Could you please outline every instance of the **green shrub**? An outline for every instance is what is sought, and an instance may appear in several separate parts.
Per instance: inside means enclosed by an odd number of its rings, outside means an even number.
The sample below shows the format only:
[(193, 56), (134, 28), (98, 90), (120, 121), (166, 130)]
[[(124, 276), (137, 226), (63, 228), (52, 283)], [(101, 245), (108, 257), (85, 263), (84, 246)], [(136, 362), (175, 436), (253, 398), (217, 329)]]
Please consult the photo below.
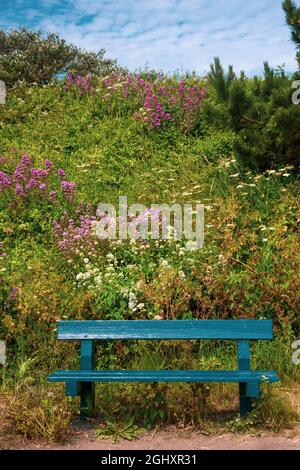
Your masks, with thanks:
[(300, 68), (300, 8), (296, 6), (296, 3), (292, 0), (283, 0), (283, 8), (285, 12), (286, 16), (286, 23), (290, 26), (292, 39), (296, 46), (297, 50), (297, 57)]
[(57, 75), (68, 71), (79, 74), (94, 73), (98, 75), (102, 75), (114, 69), (115, 65), (115, 61), (104, 59), (105, 50), (101, 49), (98, 53), (83, 51), (72, 45), (68, 44), (56, 34), (50, 33), (44, 37), (41, 31), (36, 32), (23, 28), (15, 30), (6, 31), (0, 31), (0, 80), (4, 81), (8, 87), (14, 86), (19, 82), (34, 83), (43, 84), (47, 83)]
[(49, 391), (38, 388), (33, 389), (25, 386), (19, 393), (17, 392), (14, 396), (8, 395), (5, 397), (4, 412), (9, 430), (20, 434), (27, 438), (45, 438), (51, 441), (60, 441), (64, 439), (64, 434), (70, 422), (71, 414), (66, 402), (66, 398), (53, 393)]
[(243, 73), (238, 78), (231, 68), (225, 73), (218, 58), (216, 58), (209, 75), (209, 82), (215, 93), (215, 98), (204, 104), (204, 112), (209, 122), (221, 127), (231, 127), (235, 132), (234, 152), (236, 156), (244, 166), (255, 169), (264, 170), (286, 165), (292, 165), (297, 169), (300, 163), (299, 157), (300, 153), (300, 114), (297, 106), (292, 103), (292, 88), (293, 78), (286, 75), (281, 68), (275, 70), (271, 69), (267, 63), (264, 64), (264, 78), (247, 79)]

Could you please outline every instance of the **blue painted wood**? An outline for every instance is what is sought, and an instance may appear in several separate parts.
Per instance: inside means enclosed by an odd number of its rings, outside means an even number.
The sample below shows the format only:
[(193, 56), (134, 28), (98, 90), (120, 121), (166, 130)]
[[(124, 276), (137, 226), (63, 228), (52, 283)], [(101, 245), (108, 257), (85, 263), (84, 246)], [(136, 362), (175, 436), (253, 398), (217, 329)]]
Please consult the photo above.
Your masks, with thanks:
[(249, 370), (250, 368), (250, 346), (249, 341), (242, 340), (244, 341), (238, 341), (238, 366), (240, 370)]
[(66, 396), (70, 397), (74, 397), (79, 396), (80, 392), (79, 391), (79, 387), (80, 389), (78, 382), (66, 382)]
[(94, 368), (94, 342), (90, 340), (83, 340), (85, 341), (81, 341), (81, 354), (80, 365), (80, 369), (86, 370), (90, 370)]
[(252, 411), (252, 401), (251, 397), (247, 395), (247, 387), (250, 383), (240, 383), (239, 386), (239, 397), (240, 411), (240, 415), (241, 417), (245, 416)]
[(260, 383), (247, 383), (247, 386), (246, 391), (247, 397), (254, 398), (259, 398), (260, 396)]
[[(59, 371), (49, 376), (47, 380), (55, 382), (66, 382), (66, 394), (72, 396), (80, 395), (81, 418), (84, 418), (92, 412), (94, 407), (94, 386), (96, 382), (235, 382), (239, 383), (240, 405), (241, 417), (251, 411), (251, 398), (259, 396), (261, 382), (279, 382), (277, 374), (272, 371), (250, 371), (250, 349), (249, 340), (260, 339), (272, 339), (272, 321), (264, 320), (182, 320), (154, 321), (150, 320), (98, 321), (58, 321), (58, 339), (81, 340), (81, 358), (79, 371)], [(155, 370), (110, 370), (94, 371), (94, 340), (131, 339), (159, 340), (166, 339), (219, 339), (238, 340), (238, 360), (239, 370), (235, 371)]]
[[(84, 381), (80, 383), (80, 419), (84, 419), (87, 417), (92, 415), (94, 409), (95, 399), (95, 386), (94, 382), (90, 381)], [(81, 343), (81, 350), (80, 367), (81, 371), (92, 371), (95, 365), (94, 362), (95, 353), (94, 346), (94, 342), (90, 340), (82, 340)]]
[(267, 381), (271, 382), (275, 382), (279, 381), (277, 374), (273, 371), (242, 371), (236, 370), (225, 371), (219, 370), (209, 371), (187, 370), (100, 370), (92, 371), (74, 370), (72, 371), (58, 371), (48, 376), (48, 380), (54, 382), (74, 381), (87, 382), (220, 382), (227, 383), (231, 382), (240, 383), (255, 383)]
[(273, 335), (272, 330), (272, 321), (268, 320), (165, 320), (161, 321), (151, 320), (88, 320), (84, 321), (58, 321), (58, 339), (63, 340), (111, 340), (122, 339), (126, 340), (131, 339), (154, 339), (158, 340), (163, 339), (208, 339), (249, 340), (253, 339), (262, 340), (272, 339)]
[[(249, 341), (242, 340), (238, 342), (238, 364), (239, 370), (250, 370), (250, 346)], [(251, 395), (248, 394), (248, 387), (249, 383), (239, 383), (239, 392), (240, 412), (240, 416), (244, 416), (249, 413), (252, 409), (252, 404)]]
[(81, 387), (80, 390), (80, 420), (85, 420), (87, 416), (88, 417), (92, 416), (94, 412), (95, 404), (95, 382), (93, 381), (84, 381), (80, 382)]

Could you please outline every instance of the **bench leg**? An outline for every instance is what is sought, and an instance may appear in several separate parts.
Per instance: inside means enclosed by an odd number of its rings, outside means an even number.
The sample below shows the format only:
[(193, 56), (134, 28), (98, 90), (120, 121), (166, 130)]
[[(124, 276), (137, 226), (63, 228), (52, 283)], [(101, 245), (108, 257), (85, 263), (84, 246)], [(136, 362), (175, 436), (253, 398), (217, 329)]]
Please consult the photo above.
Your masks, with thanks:
[(246, 416), (247, 414), (251, 412), (252, 408), (252, 402), (251, 397), (246, 396), (247, 383), (240, 383), (239, 386), (239, 390), (240, 410), (240, 417)]
[(90, 382), (81, 382), (80, 391), (80, 419), (83, 420), (92, 415), (94, 411), (95, 403), (95, 384)]
[(80, 390), (79, 383), (77, 382), (66, 382), (66, 396), (69, 397), (75, 397), (80, 395)]
[[(94, 411), (95, 403), (95, 384), (91, 382), (81, 382), (80, 391), (80, 419), (84, 420), (87, 417), (92, 415)], [(95, 356), (94, 351), (94, 342), (90, 340), (82, 340), (81, 343), (81, 350), (80, 369), (86, 371), (92, 371), (94, 368), (94, 360)]]
[(252, 411), (252, 398), (258, 398), (260, 395), (260, 384), (258, 383), (240, 383), (239, 385), (240, 407), (240, 416), (242, 417), (246, 415)]

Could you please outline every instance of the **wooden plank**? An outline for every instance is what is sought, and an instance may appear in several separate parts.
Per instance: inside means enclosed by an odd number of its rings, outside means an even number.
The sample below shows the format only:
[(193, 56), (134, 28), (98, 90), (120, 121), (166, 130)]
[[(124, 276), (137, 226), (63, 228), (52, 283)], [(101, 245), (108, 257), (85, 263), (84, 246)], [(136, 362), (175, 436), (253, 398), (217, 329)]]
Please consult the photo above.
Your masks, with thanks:
[[(243, 370), (250, 371), (250, 346), (249, 341), (242, 340), (238, 342), (238, 364), (239, 370)], [(247, 390), (248, 392), (248, 386), (252, 384), (248, 383), (239, 383), (239, 391), (240, 413), (240, 417), (247, 415), (247, 413), (251, 412), (252, 408), (252, 404), (251, 395), (248, 395)], [(254, 384), (258, 387), (257, 383)]]
[(199, 339), (249, 340), (253, 339), (266, 340), (273, 337), (271, 320), (164, 320), (160, 321), (152, 320), (89, 320), (85, 321), (58, 321), (58, 339), (63, 340), (112, 340), (121, 339), (125, 340), (132, 339), (155, 339), (157, 340), (166, 339), (182, 340)]
[(92, 382), (222, 382), (226, 383), (233, 382), (243, 382), (252, 383), (263, 382), (267, 380), (270, 382), (275, 382), (279, 381), (276, 373), (272, 371), (226, 371), (218, 370), (212, 371), (178, 370), (108, 370), (86, 371), (80, 370), (78, 371), (58, 371), (48, 377), (48, 381), (59, 382), (69, 381)]
[(66, 382), (66, 396), (71, 397), (75, 397), (80, 395), (80, 387), (78, 382), (73, 382), (73, 381), (71, 382)]
[(250, 346), (249, 341), (242, 340), (244, 341), (238, 341), (238, 366), (240, 370), (249, 370), (250, 368)]
[(94, 367), (94, 342), (90, 340), (83, 340), (85, 341), (81, 341), (81, 352), (80, 365), (80, 369), (85, 370), (92, 370)]
[[(88, 381), (80, 382), (80, 419), (84, 419), (89, 416), (93, 414), (95, 403), (95, 386), (94, 382)], [(94, 359), (95, 355), (94, 346), (94, 342), (90, 340), (82, 340), (81, 343), (81, 349), (80, 368), (82, 372), (88, 372), (94, 370)]]
[(246, 393), (248, 397), (255, 398), (259, 398), (260, 396), (260, 383), (247, 383)]

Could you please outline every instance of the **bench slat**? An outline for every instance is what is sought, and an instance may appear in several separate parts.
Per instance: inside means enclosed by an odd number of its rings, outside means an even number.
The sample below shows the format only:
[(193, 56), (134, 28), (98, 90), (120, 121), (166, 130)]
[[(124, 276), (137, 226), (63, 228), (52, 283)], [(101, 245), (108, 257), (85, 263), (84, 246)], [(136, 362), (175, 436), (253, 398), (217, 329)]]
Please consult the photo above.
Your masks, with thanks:
[(236, 370), (224, 371), (220, 370), (210, 371), (184, 370), (108, 370), (86, 371), (74, 370), (72, 371), (58, 371), (48, 376), (48, 381), (55, 382), (68, 382), (72, 381), (85, 382), (222, 382), (226, 383), (233, 382), (237, 383), (240, 382), (254, 383), (261, 382), (275, 382), (279, 381), (277, 374), (273, 371), (242, 371)]
[(112, 340), (147, 339), (152, 340), (171, 339), (175, 340), (204, 339), (247, 340), (255, 339), (258, 340), (267, 340), (273, 338), (272, 327), (272, 320), (160, 320), (92, 320), (72, 321), (58, 321), (58, 339), (63, 340)]

